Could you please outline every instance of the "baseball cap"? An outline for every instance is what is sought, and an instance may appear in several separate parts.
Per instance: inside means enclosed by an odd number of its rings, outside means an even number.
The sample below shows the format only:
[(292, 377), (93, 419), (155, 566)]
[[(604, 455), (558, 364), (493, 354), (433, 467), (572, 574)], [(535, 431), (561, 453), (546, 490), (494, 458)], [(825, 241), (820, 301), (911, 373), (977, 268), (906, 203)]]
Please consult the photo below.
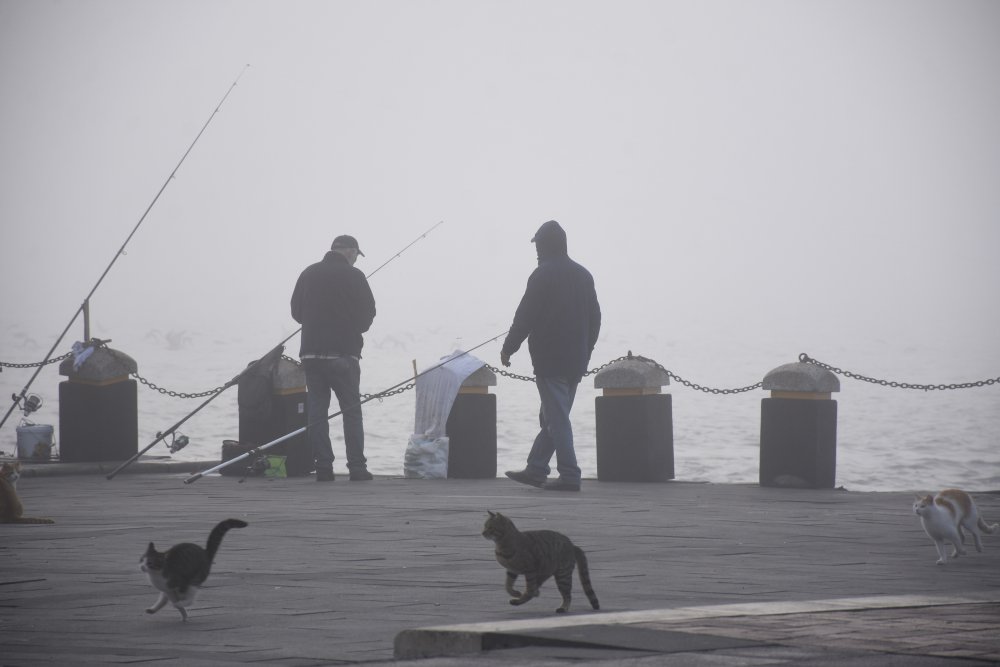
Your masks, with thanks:
[(340, 235), (335, 238), (331, 247), (332, 249), (341, 248), (353, 249), (357, 250), (359, 255), (365, 256), (363, 252), (360, 249), (357, 241), (353, 236), (347, 235)]

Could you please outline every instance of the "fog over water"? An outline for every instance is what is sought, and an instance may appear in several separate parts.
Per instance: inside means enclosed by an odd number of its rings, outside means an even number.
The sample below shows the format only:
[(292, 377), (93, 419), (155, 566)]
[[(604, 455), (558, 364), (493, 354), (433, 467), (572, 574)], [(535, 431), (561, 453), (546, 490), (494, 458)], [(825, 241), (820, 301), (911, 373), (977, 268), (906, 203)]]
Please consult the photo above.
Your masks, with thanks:
[[(151, 380), (187, 392), (217, 387), (298, 327), (287, 312), (291, 289), (302, 267), (319, 259), (338, 233), (354, 234), (366, 255), (357, 266), (369, 273), (439, 221), (444, 223), (371, 278), (379, 312), (366, 346), (363, 390), (375, 391), (456, 348), (471, 347), (505, 330), (536, 260), (529, 239), (543, 221), (557, 218), (568, 232), (570, 254), (594, 273), (605, 321), (595, 365), (635, 350), (702, 385), (745, 386), (803, 352), (846, 369), (903, 382), (948, 383), (1000, 377), (1000, 261), (1000, 68), (1000, 4), (968, 1), (666, 2), (543, 1), (220, 2), (0, 0), (0, 330), (0, 361), (40, 361), (103, 272), (235, 79), (236, 85), (90, 302), (93, 334), (135, 357)], [(924, 445), (957, 448), (971, 440), (988, 479), (1000, 468), (1000, 389), (995, 384), (968, 401), (876, 389), (870, 399), (936, 416)], [(195, 406), (186, 403), (150, 416), (144, 434), (167, 427)], [(20, 391), (30, 374), (6, 367), (0, 375), (0, 396)], [(56, 405), (58, 375), (47, 370), (33, 389)], [(63, 354), (83, 333), (79, 320), (55, 352)], [(888, 428), (876, 410), (861, 440)], [(476, 355), (497, 366), (498, 342)], [(0, 433), (0, 450), (15, 438), (10, 420)], [(526, 349), (511, 370), (531, 373)], [(890, 410), (892, 431), (912, 423)]]

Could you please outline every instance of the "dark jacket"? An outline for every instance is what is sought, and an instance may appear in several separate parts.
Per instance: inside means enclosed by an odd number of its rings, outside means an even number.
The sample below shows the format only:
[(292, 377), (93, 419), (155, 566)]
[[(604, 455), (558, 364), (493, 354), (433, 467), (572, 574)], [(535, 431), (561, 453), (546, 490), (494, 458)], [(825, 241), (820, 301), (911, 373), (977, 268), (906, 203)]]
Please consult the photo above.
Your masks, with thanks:
[(579, 381), (586, 372), (601, 327), (601, 313), (592, 276), (588, 270), (568, 257), (565, 231), (554, 221), (548, 221), (540, 227), (534, 238), (538, 259), (538, 266), (529, 277), (525, 292), (516, 311), (513, 322), (503, 345), (502, 354), (509, 356), (518, 350), (526, 337), (535, 374), (544, 377), (563, 377)]
[(351, 265), (345, 257), (335, 251), (328, 251), (322, 261), (310, 265), (301, 273), (295, 286), (291, 300), (291, 316), (302, 325), (300, 356), (305, 354), (361, 356), (363, 341), (362, 334), (369, 330), (376, 313), (374, 297), (364, 273)]

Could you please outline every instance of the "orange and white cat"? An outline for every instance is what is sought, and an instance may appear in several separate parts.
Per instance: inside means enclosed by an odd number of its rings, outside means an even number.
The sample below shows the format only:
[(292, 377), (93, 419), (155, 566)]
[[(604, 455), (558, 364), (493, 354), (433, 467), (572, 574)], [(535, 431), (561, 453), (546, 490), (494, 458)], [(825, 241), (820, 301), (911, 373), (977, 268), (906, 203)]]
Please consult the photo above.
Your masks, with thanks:
[(20, 476), (21, 466), (19, 461), (5, 462), (0, 466), (0, 523), (51, 524), (55, 522), (50, 519), (23, 517), (23, 506), (16, 490), (17, 482)]
[(920, 517), (924, 530), (935, 543), (939, 556), (936, 564), (941, 565), (947, 563), (948, 557), (946, 542), (950, 542), (954, 547), (952, 558), (967, 554), (963, 547), (965, 536), (963, 528), (967, 529), (972, 533), (977, 552), (983, 552), (981, 532), (992, 534), (1000, 528), (999, 524), (988, 524), (980, 515), (971, 495), (959, 489), (946, 489), (936, 494), (917, 498), (913, 505), (913, 512)]

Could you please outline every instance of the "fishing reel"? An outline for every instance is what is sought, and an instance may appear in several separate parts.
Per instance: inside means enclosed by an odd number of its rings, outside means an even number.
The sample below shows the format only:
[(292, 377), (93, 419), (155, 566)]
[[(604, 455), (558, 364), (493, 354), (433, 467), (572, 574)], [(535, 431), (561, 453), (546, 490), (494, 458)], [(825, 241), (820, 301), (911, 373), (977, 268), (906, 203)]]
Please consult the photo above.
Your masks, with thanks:
[(245, 469), (245, 473), (238, 483), (244, 483), (247, 478), (251, 476), (263, 476), (267, 470), (272, 466), (267, 455), (258, 448), (255, 448), (248, 451), (247, 454), (251, 462)]
[(37, 411), (43, 404), (42, 398), (36, 394), (28, 394), (27, 396), (12, 394), (12, 400), (21, 410), (23, 415), (20, 422), (20, 426), (34, 426), (35, 424), (27, 418), (30, 414)]
[(262, 474), (272, 466), (267, 455), (260, 451), (253, 460), (252, 464), (249, 467), (249, 471), (254, 474)]
[[(189, 444), (189, 439), (186, 435), (175, 433), (171, 433), (171, 441), (168, 446), (169, 452), (172, 454), (181, 450)], [(157, 433), (158, 439), (163, 437), (161, 433)]]
[[(29, 394), (24, 399), (23, 404), (21, 407), (24, 417), (28, 416), (33, 412), (37, 411), (43, 404), (42, 398), (36, 394)], [(15, 397), (15, 401), (20, 402), (19, 398)]]

